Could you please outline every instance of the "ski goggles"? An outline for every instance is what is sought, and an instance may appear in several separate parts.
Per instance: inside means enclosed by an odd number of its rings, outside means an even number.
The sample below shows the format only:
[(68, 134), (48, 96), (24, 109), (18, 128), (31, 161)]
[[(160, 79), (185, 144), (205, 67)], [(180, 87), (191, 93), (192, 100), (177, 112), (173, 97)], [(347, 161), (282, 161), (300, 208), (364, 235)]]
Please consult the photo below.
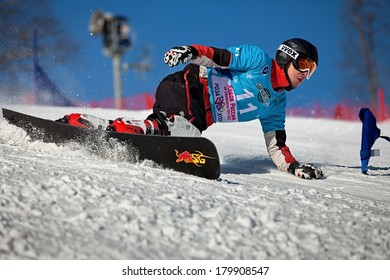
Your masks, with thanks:
[(305, 57), (299, 56), (298, 59), (292, 61), (293, 65), (295, 69), (301, 72), (307, 72), (307, 74), (306, 78), (308, 79), (312, 76), (315, 71), (317, 67), (317, 65), (312, 59)]

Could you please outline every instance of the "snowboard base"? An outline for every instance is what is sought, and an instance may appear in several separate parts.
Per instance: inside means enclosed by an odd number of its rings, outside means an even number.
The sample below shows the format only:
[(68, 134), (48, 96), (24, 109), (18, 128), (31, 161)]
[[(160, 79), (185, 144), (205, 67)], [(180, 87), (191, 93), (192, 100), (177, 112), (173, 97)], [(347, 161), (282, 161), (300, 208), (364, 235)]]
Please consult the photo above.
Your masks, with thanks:
[(149, 159), (153, 161), (164, 168), (168, 168), (181, 172), (210, 179), (217, 179), (220, 175), (220, 164), (217, 150), (214, 144), (206, 138), (200, 137), (165, 136), (143, 135), (113, 132), (103, 130), (82, 128), (66, 124), (21, 113), (3, 108), (3, 116), (10, 123), (24, 129), (33, 140), (41, 140), (45, 142), (62, 143), (72, 141), (88, 145), (98, 143), (97, 147), (105, 143), (109, 144), (110, 141), (116, 141), (128, 145), (128, 150), (134, 158), (134, 153), (139, 160)]

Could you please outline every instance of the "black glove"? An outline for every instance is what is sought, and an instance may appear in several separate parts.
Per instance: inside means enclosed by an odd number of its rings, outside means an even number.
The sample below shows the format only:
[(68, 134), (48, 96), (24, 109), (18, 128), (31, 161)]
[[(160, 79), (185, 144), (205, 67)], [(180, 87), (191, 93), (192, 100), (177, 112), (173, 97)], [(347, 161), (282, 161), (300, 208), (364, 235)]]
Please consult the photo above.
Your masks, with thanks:
[(323, 173), (321, 169), (311, 164), (302, 164), (302, 165), (297, 162), (293, 162), (295, 163), (291, 163), (289, 169), (288, 167), (288, 171), (298, 177), (305, 179), (320, 179), (323, 175)]
[(164, 62), (170, 66), (171, 67), (176, 66), (179, 64), (179, 60), (180, 61), (184, 64), (188, 63), (190, 59), (196, 58), (198, 54), (197, 53), (196, 49), (190, 46), (177, 46), (179, 47), (174, 47), (165, 53), (164, 58)]

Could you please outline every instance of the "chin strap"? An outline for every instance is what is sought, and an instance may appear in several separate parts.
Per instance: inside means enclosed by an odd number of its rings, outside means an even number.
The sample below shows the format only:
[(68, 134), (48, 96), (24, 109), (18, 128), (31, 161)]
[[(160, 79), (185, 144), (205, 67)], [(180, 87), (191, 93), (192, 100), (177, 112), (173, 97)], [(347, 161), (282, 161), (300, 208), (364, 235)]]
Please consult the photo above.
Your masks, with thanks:
[(287, 64), (286, 66), (284, 69), (285, 76), (289, 84), (289, 86), (284, 88), (286, 91), (290, 91), (294, 89), (296, 89), (292, 86), (291, 81), (288, 75), (287, 71), (286, 67), (287, 68)]

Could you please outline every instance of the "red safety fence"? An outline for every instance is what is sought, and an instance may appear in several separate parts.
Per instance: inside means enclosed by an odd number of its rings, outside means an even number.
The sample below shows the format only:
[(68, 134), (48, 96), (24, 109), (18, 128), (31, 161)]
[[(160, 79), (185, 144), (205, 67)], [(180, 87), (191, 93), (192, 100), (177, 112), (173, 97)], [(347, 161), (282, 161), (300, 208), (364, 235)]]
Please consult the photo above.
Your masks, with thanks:
[(327, 118), (341, 120), (348, 120), (352, 121), (359, 120), (358, 113), (359, 115), (360, 108), (370, 108), (371, 110), (377, 118), (378, 121), (382, 121), (386, 120), (390, 118), (390, 105), (384, 105), (379, 108), (374, 108), (369, 104), (357, 104), (351, 105), (346, 101), (340, 104), (323, 106), (318, 103), (314, 103), (309, 107), (291, 107), (287, 108), (287, 116), (300, 116), (316, 118)]
[(312, 106), (304, 107), (291, 107), (287, 108), (287, 116), (301, 116), (317, 118), (327, 118), (343, 120), (350, 120), (352, 121), (359, 120), (358, 113), (359, 115), (360, 108), (369, 108), (376, 117), (377, 121), (384, 121), (390, 118), (390, 104), (385, 104), (385, 98), (383, 89), (378, 89), (378, 105), (363, 103), (355, 104), (357, 103), (352, 104), (347, 100), (335, 105), (322, 105), (319, 103), (313, 103)]

